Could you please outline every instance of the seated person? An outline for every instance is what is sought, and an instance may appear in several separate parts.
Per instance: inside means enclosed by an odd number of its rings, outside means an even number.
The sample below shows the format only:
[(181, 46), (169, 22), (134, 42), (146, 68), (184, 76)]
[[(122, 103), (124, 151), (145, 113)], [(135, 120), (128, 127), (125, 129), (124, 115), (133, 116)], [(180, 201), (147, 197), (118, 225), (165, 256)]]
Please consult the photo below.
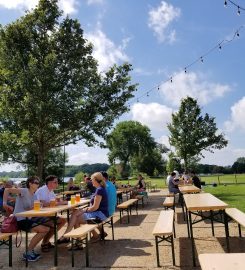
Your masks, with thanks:
[(86, 177), (84, 181), (85, 181), (85, 183), (86, 195), (89, 196), (95, 193), (96, 189), (94, 186), (90, 177)]
[(138, 181), (135, 187), (136, 187), (138, 192), (141, 192), (146, 190), (146, 187), (144, 179), (140, 173), (138, 176)]
[(199, 187), (197, 188), (201, 189), (201, 182), (199, 178), (195, 173), (194, 171), (191, 171), (192, 182), (194, 186)]
[[(55, 199), (57, 205), (67, 204), (69, 202), (65, 201), (58, 201), (56, 200), (56, 196), (54, 192), (54, 190), (58, 188), (58, 179), (55, 175), (50, 175), (46, 177), (45, 182), (46, 180), (46, 185), (44, 185), (38, 189), (35, 193), (35, 199), (40, 201), (44, 207), (48, 207), (50, 204), (51, 199)], [(48, 251), (52, 246), (51, 247), (52, 244), (48, 241), (53, 237), (54, 233), (54, 230), (50, 230), (48, 234), (46, 236), (45, 234), (44, 243), (48, 242), (50, 244), (45, 246), (41, 246), (43, 251)], [(59, 230), (65, 225), (66, 221), (66, 219), (62, 217), (58, 217), (57, 222), (57, 230)], [(66, 243), (70, 242), (66, 238), (65, 241), (61, 241), (60, 239), (56, 241), (59, 244)]]
[[(26, 219), (25, 217), (17, 217), (18, 228), (25, 231), (36, 233), (31, 240), (28, 246), (27, 251), (23, 255), (24, 260), (32, 261), (36, 261), (40, 258), (40, 254), (37, 253), (33, 250), (42, 239), (42, 245), (46, 245), (49, 243), (45, 241), (45, 237), (50, 232), (50, 227), (46, 225), (46, 221), (50, 219), (46, 218), (30, 218)], [(33, 209), (34, 199), (34, 194), (37, 189), (39, 185), (39, 177), (28, 177), (26, 184), (27, 188), (5, 188), (3, 200), (3, 207), (8, 211), (10, 207), (7, 203), (9, 193), (17, 194), (15, 207), (14, 214), (25, 211)]]
[[(118, 189), (118, 186), (116, 182), (116, 177), (114, 176), (111, 177), (111, 182), (114, 184), (116, 189)], [(118, 202), (122, 202), (123, 201), (122, 194), (123, 193), (118, 193), (117, 196), (117, 200)]]
[[(106, 184), (103, 175), (99, 172), (95, 172), (91, 177), (93, 186), (97, 189), (96, 190), (92, 197), (90, 201), (90, 205), (88, 208), (84, 209), (79, 209), (73, 212), (71, 216), (70, 221), (64, 234), (68, 233), (69, 232), (74, 228), (78, 228), (81, 224), (86, 224), (87, 220), (96, 219), (98, 219), (102, 221), (108, 218), (109, 215), (108, 210), (108, 198), (106, 190)], [(91, 233), (93, 233), (93, 237), (91, 238), (91, 242), (96, 242), (100, 240), (100, 236), (95, 230)], [(66, 239), (63, 236), (62, 239)]]
[(0, 211), (5, 210), (6, 214), (6, 216), (8, 216), (12, 214), (14, 210), (15, 204), (15, 197), (11, 196), (11, 194), (9, 194), (7, 200), (6, 199), (7, 205), (10, 207), (4, 208), (3, 205), (3, 198), (4, 192), (6, 188), (13, 188), (13, 181), (9, 180), (9, 181), (3, 183), (2, 187), (0, 189)]
[(80, 189), (79, 186), (75, 185), (73, 178), (70, 178), (67, 184), (66, 190), (69, 191), (75, 190), (79, 190)]
[(174, 193), (175, 193), (175, 194), (180, 192), (178, 186), (179, 180), (180, 179), (176, 178), (176, 172), (173, 172), (172, 171), (171, 176), (169, 180), (168, 186), (169, 192)]

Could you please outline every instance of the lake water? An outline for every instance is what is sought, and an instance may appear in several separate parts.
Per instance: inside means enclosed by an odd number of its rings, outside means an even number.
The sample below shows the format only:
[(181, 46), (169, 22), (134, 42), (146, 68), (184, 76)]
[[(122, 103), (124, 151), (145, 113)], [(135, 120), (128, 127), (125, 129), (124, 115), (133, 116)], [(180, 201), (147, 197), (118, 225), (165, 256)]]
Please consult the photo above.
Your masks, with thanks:
[[(9, 178), (9, 180), (15, 181), (13, 182), (17, 184), (23, 181), (26, 181), (28, 179), (26, 178)], [(65, 177), (64, 180), (65, 183), (67, 183), (71, 177)], [(73, 177), (72, 177), (73, 179), (75, 178)]]

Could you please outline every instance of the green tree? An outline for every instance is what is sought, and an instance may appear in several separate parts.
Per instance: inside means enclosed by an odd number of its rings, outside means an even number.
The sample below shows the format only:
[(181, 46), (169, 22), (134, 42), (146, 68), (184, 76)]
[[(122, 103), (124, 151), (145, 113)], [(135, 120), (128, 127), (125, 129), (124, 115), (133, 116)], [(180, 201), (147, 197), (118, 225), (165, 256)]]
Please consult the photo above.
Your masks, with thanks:
[(98, 73), (98, 63), (92, 56), (93, 47), (83, 36), (83, 31), (78, 21), (69, 18), (61, 19), (62, 12), (58, 9), (57, 0), (40, 0), (38, 6), (14, 22), (0, 28), (0, 150), (6, 158), (11, 157), (13, 161), (17, 161), (16, 153), (32, 151), (37, 157), (37, 174), (42, 179), (45, 158), (50, 150), (82, 140), (88, 145), (93, 145), (106, 135), (116, 118), (128, 110), (126, 103), (133, 95), (137, 85), (131, 84), (129, 74), (132, 65), (126, 63), (120, 66), (113, 66), (103, 74)]
[(181, 169), (181, 165), (179, 157), (175, 157), (177, 156), (172, 152), (171, 151), (168, 155), (168, 160), (166, 165), (166, 169), (168, 173), (173, 172), (175, 170), (180, 171)]
[(142, 156), (150, 154), (154, 148), (155, 149), (156, 145), (155, 141), (151, 136), (149, 128), (136, 121), (124, 121), (117, 124), (113, 131), (106, 137), (106, 143), (109, 150), (109, 155), (108, 153), (110, 163), (113, 164), (117, 162), (117, 161), (121, 162), (122, 168), (122, 172), (124, 172), (126, 167), (130, 164), (131, 159)]
[(204, 150), (208, 151), (213, 152), (213, 149), (221, 149), (227, 145), (228, 141), (224, 138), (224, 134), (218, 134), (218, 130), (216, 126), (215, 119), (214, 117), (210, 117), (207, 113), (203, 116), (201, 114), (201, 109), (196, 100), (190, 97), (187, 97), (181, 101), (181, 104), (178, 112), (172, 114), (172, 123), (168, 123), (168, 128), (170, 132), (169, 140), (171, 145), (175, 147), (178, 156), (184, 160), (184, 166), (186, 170), (188, 168), (189, 162), (192, 157), (199, 157), (204, 155), (200, 152)]

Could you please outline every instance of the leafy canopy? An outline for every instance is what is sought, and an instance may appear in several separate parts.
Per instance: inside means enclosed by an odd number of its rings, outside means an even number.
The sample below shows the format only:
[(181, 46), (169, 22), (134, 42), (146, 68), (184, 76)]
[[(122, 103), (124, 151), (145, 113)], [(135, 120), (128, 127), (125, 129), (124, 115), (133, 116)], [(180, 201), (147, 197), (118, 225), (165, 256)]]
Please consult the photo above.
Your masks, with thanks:
[(116, 118), (127, 111), (126, 103), (133, 95), (136, 85), (130, 83), (131, 79), (129, 75), (132, 66), (126, 63), (120, 66), (113, 66), (103, 74), (99, 74), (97, 61), (92, 57), (93, 47), (83, 36), (83, 31), (78, 21), (69, 18), (61, 19), (62, 12), (58, 9), (57, 0), (40, 0), (38, 6), (14, 22), (5, 26), (0, 27), (0, 140), (0, 150), (15, 160), (16, 153), (28, 151), (37, 154), (37, 172), (40, 176), (43, 169), (43, 160), (49, 150), (66, 144), (75, 143), (79, 140), (84, 140), (89, 146), (99, 142), (99, 137), (104, 137)]
[(172, 123), (168, 123), (168, 128), (170, 132), (170, 136), (169, 138), (170, 144), (174, 146), (177, 152), (177, 155), (184, 160), (185, 170), (187, 168), (192, 157), (198, 157), (203, 156), (201, 152), (204, 150), (208, 151), (213, 152), (213, 149), (221, 149), (227, 145), (228, 141), (224, 138), (224, 134), (218, 132), (218, 128), (216, 127), (215, 118), (210, 116), (206, 113), (203, 117), (201, 114), (201, 110), (196, 100), (190, 97), (187, 97), (181, 101), (181, 104), (178, 112), (172, 114)]

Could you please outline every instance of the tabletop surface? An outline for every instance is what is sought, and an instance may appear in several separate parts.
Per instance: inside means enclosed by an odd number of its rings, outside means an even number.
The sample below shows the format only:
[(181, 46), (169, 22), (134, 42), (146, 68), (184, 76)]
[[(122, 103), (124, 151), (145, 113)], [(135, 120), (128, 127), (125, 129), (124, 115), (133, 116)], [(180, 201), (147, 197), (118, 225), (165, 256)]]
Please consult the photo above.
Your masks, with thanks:
[(199, 256), (199, 260), (202, 270), (244, 270), (245, 268), (245, 253), (214, 253), (210, 254), (200, 254)]
[(181, 193), (197, 193), (201, 191), (199, 188), (193, 185), (182, 185), (184, 186), (179, 186), (179, 189)]
[(81, 206), (89, 203), (91, 201), (88, 199), (81, 199), (80, 202), (76, 202), (76, 203), (72, 205), (68, 204), (64, 205), (58, 205), (54, 207), (44, 207), (39, 210), (40, 211), (34, 210), (30, 210), (14, 214), (16, 215), (14, 216), (23, 217), (33, 217), (50, 216), (54, 216), (59, 212), (74, 208), (78, 206)]
[(224, 209), (228, 207), (228, 205), (213, 195), (209, 193), (198, 193), (196, 194), (185, 194), (184, 197), (185, 203), (188, 210), (220, 210)]

